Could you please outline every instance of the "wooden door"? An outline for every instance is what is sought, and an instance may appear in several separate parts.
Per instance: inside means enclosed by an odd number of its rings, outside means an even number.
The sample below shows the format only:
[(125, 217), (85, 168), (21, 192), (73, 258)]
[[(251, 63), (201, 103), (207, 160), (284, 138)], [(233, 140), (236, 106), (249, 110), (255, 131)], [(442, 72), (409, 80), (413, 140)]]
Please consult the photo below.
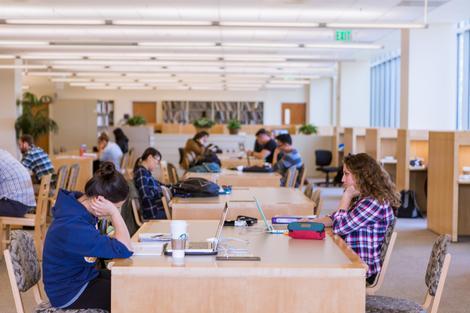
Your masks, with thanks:
[(156, 123), (156, 102), (133, 102), (133, 116), (142, 116), (147, 122), (148, 123)]
[(283, 103), (282, 106), (282, 124), (285, 125), (300, 125), (305, 124), (306, 120), (306, 103)]

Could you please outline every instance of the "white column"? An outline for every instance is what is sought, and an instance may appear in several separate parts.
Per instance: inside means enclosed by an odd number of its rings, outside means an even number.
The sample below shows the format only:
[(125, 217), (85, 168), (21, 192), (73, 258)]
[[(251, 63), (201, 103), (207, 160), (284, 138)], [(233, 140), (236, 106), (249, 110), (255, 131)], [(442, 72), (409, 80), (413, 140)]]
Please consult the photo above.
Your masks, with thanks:
[[(8, 151), (17, 157), (17, 152), (16, 137), (14, 125), (17, 117), (17, 111), (16, 100), (21, 97), (21, 72), (17, 69), (0, 69), (0, 144), (0, 148)], [(20, 64), (20, 60), (0, 60), (0, 65), (11, 65)]]
[(401, 48), (400, 71), (400, 128), (405, 129), (409, 129), (409, 66), (410, 62), (409, 51), (409, 42), (410, 34), (409, 29), (401, 29)]

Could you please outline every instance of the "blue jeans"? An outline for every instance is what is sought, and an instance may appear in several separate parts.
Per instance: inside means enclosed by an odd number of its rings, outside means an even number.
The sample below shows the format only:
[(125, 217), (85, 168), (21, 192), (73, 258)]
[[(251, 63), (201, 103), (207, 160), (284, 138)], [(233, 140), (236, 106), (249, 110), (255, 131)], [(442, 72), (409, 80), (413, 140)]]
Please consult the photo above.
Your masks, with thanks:
[(27, 206), (24, 204), (20, 202), (6, 198), (2, 198), (4, 199), (0, 199), (0, 216), (19, 217), (23, 217), (26, 213), (32, 209), (32, 207)]

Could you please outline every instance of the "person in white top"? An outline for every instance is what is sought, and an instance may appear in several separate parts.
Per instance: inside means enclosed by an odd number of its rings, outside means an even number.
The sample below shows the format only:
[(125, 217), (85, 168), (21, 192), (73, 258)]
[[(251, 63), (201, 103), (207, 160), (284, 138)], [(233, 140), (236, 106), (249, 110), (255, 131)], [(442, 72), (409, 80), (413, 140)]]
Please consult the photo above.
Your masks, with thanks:
[(98, 138), (98, 143), (99, 161), (109, 161), (113, 162), (117, 170), (120, 170), (120, 164), (123, 154), (121, 148), (114, 142), (110, 141), (108, 136), (106, 133), (102, 133)]

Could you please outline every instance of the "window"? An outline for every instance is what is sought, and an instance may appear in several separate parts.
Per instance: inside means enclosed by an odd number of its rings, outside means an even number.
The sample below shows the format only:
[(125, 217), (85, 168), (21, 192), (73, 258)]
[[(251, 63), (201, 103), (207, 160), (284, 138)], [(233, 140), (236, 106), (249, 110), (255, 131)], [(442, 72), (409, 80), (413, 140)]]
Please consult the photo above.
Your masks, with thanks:
[(458, 24), (457, 45), (458, 46), (457, 53), (458, 66), (457, 75), (457, 129), (462, 130), (470, 130), (470, 85), (470, 21), (466, 21)]
[(400, 92), (400, 56), (395, 54), (372, 64), (371, 69), (370, 107), (370, 125), (373, 127), (390, 127), (395, 128), (399, 126)]

